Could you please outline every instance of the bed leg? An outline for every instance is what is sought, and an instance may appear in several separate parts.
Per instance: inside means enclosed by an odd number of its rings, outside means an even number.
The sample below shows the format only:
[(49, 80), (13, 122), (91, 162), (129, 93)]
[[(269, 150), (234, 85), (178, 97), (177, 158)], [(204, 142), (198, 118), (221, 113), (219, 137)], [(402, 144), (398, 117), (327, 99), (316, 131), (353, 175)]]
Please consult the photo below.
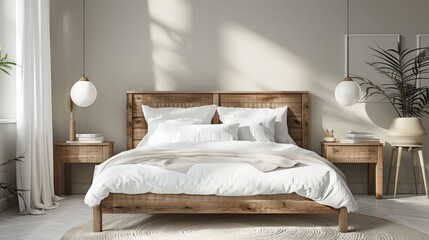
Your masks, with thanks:
[(339, 209), (339, 215), (338, 220), (339, 218), (338, 227), (338, 231), (344, 233), (348, 231), (348, 215), (347, 208), (344, 207)]
[(97, 205), (93, 207), (93, 232), (101, 232), (102, 230), (102, 215), (101, 206), (99, 205)]

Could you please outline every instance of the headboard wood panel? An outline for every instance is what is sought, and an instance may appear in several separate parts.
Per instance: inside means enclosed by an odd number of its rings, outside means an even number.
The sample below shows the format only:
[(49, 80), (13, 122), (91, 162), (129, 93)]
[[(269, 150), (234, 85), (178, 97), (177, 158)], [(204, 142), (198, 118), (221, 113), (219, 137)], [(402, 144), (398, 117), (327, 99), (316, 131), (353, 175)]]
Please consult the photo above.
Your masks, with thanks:
[[(263, 108), (275, 108), (288, 106), (288, 129), (290, 135), (300, 147), (308, 148), (308, 91), (292, 91), (248, 92), (188, 92), (166, 91), (149, 91), (143, 92), (127, 91), (127, 149), (135, 148), (139, 142), (147, 134), (147, 124), (144, 118), (141, 105), (143, 104), (153, 107), (193, 107), (214, 104), (219, 106), (230, 107)], [(214, 123), (219, 123), (217, 112), (212, 121)]]

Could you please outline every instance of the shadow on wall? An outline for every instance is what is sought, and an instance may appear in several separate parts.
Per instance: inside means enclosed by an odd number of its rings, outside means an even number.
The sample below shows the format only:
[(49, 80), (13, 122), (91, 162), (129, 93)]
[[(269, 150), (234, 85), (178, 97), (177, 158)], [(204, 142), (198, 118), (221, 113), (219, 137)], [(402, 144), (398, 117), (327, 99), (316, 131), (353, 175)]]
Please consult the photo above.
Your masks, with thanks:
[(390, 103), (385, 102), (381, 102), (379, 103), (365, 103), (365, 109), (368, 116), (372, 122), (373, 123), (377, 126), (383, 129), (388, 130), (392, 121), (394, 117), (398, 117), (394, 109)]
[[(342, 39), (335, 35), (325, 34), (320, 26), (314, 26), (314, 22), (334, 28), (338, 27), (338, 34), (343, 34), (343, 23), (339, 22), (343, 14), (320, 20), (317, 16), (300, 14), (306, 11), (309, 3), (293, 2), (293, 9), (291, 3), (275, 1), (263, 2), (254, 0), (248, 1), (208, 1), (186, 0), (171, 1), (165, 0), (148, 0), (155, 86), (156, 90), (259, 90), (267, 89), (276, 90), (312, 90), (312, 86), (320, 80), (320, 76), (339, 69), (342, 64), (342, 49), (337, 46), (343, 44)], [(323, 50), (337, 55), (341, 62), (326, 61)], [(333, 10), (320, 3), (321, 14), (327, 14)], [(330, 49), (321, 49), (322, 46), (333, 46)], [(300, 27), (296, 26), (299, 21)], [(264, 16), (262, 20), (259, 16)]]
[[(126, 149), (126, 90), (194, 90), (198, 91), (221, 90), (227, 91), (254, 90), (258, 91), (273, 90), (283, 91), (310, 90), (310, 149), (320, 152), (320, 141), (323, 137), (322, 128), (341, 130), (365, 130), (382, 132), (392, 120), (383, 113), (388, 109), (381, 104), (360, 104), (350, 107), (344, 107), (337, 104), (334, 98), (334, 88), (342, 78), (344, 65), (345, 2), (341, 0), (326, 1), (228, 0), (146, 0), (93, 0), (87, 1), (86, 68), (87, 75), (96, 84), (99, 96), (95, 103), (89, 108), (78, 108), (78, 132), (99, 132), (104, 134), (106, 139), (115, 141), (115, 153)], [(68, 126), (67, 112), (63, 102), (63, 92), (68, 92), (70, 88), (63, 85), (71, 85), (80, 75), (79, 71), (70, 72), (82, 58), (75, 49), (80, 49), (78, 44), (68, 45), (68, 41), (78, 43), (81, 38), (66, 35), (64, 24), (71, 24), (77, 35), (82, 33), (78, 14), (70, 14), (76, 17), (75, 21), (51, 22), (56, 32), (52, 38), (54, 54), (53, 62), (55, 90), (54, 101), (62, 103), (54, 106), (56, 141), (66, 139)], [(56, 5), (69, 4), (81, 12), (80, 2), (55, 0)], [(74, 8), (68, 7), (54, 7), (53, 16)], [(83, 182), (91, 182), (89, 177)]]
[(86, 2), (86, 9), (87, 15), (86, 22), (87, 26), (86, 43), (86, 69), (87, 75), (96, 86), (98, 91), (98, 96), (94, 104), (87, 108), (78, 108), (79, 115), (84, 117), (77, 119), (78, 132), (103, 133), (106, 140), (115, 141), (115, 152), (123, 151), (126, 147), (126, 98), (125, 91), (130, 90), (148, 90), (155, 89), (154, 65), (152, 57), (152, 45), (150, 25), (151, 19), (149, 12), (147, 1), (133, 0), (120, 1), (112, 0), (92, 0)]
[[(85, 119), (77, 119), (80, 131), (102, 132), (106, 138), (115, 141), (115, 153), (125, 149), (125, 91), (130, 90), (308, 90), (322, 100), (331, 96), (337, 82), (330, 76), (342, 68), (342, 48), (337, 46), (342, 44), (343, 24), (337, 20), (342, 18), (342, 12), (337, 16), (321, 19), (312, 15), (304, 16), (299, 12), (306, 12), (309, 3), (293, 2), (293, 9), (288, 2), (276, 1), (263, 2), (255, 0), (247, 1), (154, 0), (143, 1), (127, 0), (126, 4), (113, 0), (93, 0), (87, 2), (87, 33), (86, 38), (87, 50), (87, 74), (96, 85), (99, 93), (97, 101), (88, 109), (79, 109), (80, 115)], [(314, 21), (338, 30), (338, 34), (324, 34), (320, 26), (314, 26)], [(332, 8), (340, 8), (335, 4), (328, 8), (324, 4), (315, 3), (320, 7), (321, 14), (332, 15)], [(338, 57), (328, 62), (322, 51), (326, 51)], [(322, 114), (311, 112), (312, 119), (318, 118), (321, 123)], [(297, 29), (296, 21), (301, 23)], [(263, 20), (257, 16), (264, 16)]]
[[(155, 90), (308, 90), (312, 93), (311, 100), (311, 118), (310, 127), (314, 129), (322, 129), (322, 105), (327, 104), (323, 99), (330, 98), (337, 82), (332, 77), (332, 73), (342, 69), (342, 46), (343, 24), (337, 20), (343, 18), (341, 10), (337, 16), (320, 19), (316, 16), (300, 14), (307, 11), (309, 3), (293, 2), (293, 8), (289, 2), (272, 1), (264, 2), (254, 0), (248, 1), (215, 1), (183, 0), (171, 2), (166, 0), (147, 1), (151, 20), (152, 59), (154, 66)], [(323, 137), (322, 131), (317, 131), (317, 136), (311, 136), (316, 140), (310, 145), (312, 149), (320, 150), (319, 139)], [(339, 8), (338, 4), (328, 7), (320, 3), (321, 14), (332, 15), (332, 8)], [(321, 24), (338, 30), (338, 34), (326, 35)], [(325, 51), (338, 57), (326, 62)], [(345, 115), (335, 111), (336, 118), (340, 118)], [(320, 22), (319, 26), (314, 26), (313, 22)], [(296, 27), (298, 21), (301, 27)]]

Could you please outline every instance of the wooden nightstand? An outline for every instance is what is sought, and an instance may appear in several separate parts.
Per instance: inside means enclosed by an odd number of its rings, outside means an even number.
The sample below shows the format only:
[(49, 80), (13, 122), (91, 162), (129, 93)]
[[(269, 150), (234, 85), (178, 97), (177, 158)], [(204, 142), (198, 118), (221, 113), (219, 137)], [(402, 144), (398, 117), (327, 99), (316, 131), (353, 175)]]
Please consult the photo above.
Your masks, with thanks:
[(322, 157), (326, 158), (333, 163), (349, 163), (368, 164), (368, 194), (374, 194), (377, 199), (383, 198), (383, 144), (381, 143), (350, 144), (338, 143), (329, 143), (321, 142), (322, 150)]
[(60, 143), (56, 143), (54, 147), (54, 177), (55, 195), (61, 195), (62, 171), (62, 164), (64, 164), (65, 174), (64, 178), (65, 184), (64, 194), (71, 194), (71, 163), (87, 163), (96, 164), (101, 163), (109, 158), (113, 155), (113, 142), (93, 143), (68, 143), (62, 142)]

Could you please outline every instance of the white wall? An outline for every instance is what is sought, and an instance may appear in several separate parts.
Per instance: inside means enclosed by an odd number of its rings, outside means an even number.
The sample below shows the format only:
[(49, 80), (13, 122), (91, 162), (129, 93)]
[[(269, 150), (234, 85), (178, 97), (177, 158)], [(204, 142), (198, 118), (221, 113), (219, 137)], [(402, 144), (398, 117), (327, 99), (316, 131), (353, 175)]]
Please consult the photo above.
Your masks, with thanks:
[[(10, 59), (15, 59), (16, 41), (16, 37), (15, 36), (16, 32), (15, 9), (15, 0), (2, 0), (0, 3), (0, 46), (2, 50), (3, 54), (7, 52)], [(4, 118), (8, 119), (14, 119), (16, 115), (15, 104), (15, 67), (10, 71), (11, 75), (9, 76), (1, 72), (0, 75), (0, 119)]]
[[(77, 132), (102, 132), (108, 140), (115, 140), (115, 153), (124, 150), (126, 145), (126, 105), (125, 90), (305, 90), (311, 91), (310, 112), (310, 149), (320, 153), (320, 141), (323, 136), (322, 128), (335, 129), (339, 136), (349, 129), (372, 131), (383, 140), (387, 139), (386, 130), (393, 116), (388, 104), (360, 104), (350, 107), (339, 106), (334, 100), (333, 93), (335, 87), (344, 76), (344, 42), (346, 11), (345, 0), (182, 0), (87, 0), (86, 75), (96, 84), (99, 94), (95, 103), (87, 108), (78, 108), (77, 113)], [(66, 140), (68, 131), (68, 118), (64, 98), (71, 86), (81, 76), (82, 42), (82, 1), (64, 0), (51, 0), (51, 25), (54, 131), (54, 140), (59, 141)], [(429, 8), (429, 2), (422, 0), (403, 1), (399, 0), (351, 0), (350, 33), (400, 33), (406, 47), (415, 47), (417, 33), (429, 33), (425, 10)], [(355, 193), (366, 190), (366, 168), (362, 166), (342, 166)], [(74, 191), (84, 191), (91, 179), (92, 170), (84, 166), (74, 166)], [(410, 166), (406, 161), (402, 168), (399, 191), (412, 191), (412, 178)], [(386, 149), (385, 163), (388, 163), (390, 149)], [(429, 121), (425, 118), (425, 124), (428, 130)], [(428, 159), (429, 151), (424, 152)]]

